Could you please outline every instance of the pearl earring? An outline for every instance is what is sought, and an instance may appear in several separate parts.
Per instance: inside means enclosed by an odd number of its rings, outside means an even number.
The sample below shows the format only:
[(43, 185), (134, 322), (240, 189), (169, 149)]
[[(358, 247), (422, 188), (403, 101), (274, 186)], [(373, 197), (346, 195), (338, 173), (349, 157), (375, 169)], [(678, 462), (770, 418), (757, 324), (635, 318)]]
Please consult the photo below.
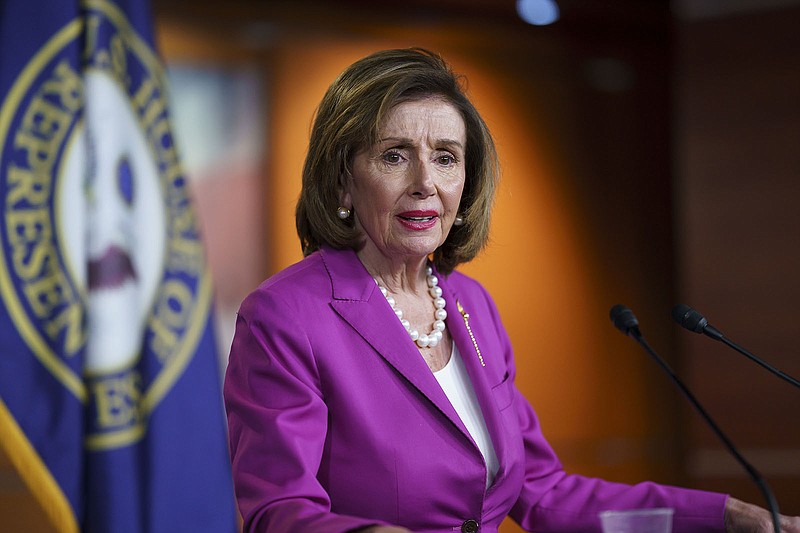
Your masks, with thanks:
[(348, 219), (351, 213), (351, 210), (345, 207), (341, 206), (337, 209), (337, 217), (343, 220)]
[(454, 220), (454, 225), (457, 226), (461, 226), (464, 222), (463, 218), (461, 215), (457, 215)]

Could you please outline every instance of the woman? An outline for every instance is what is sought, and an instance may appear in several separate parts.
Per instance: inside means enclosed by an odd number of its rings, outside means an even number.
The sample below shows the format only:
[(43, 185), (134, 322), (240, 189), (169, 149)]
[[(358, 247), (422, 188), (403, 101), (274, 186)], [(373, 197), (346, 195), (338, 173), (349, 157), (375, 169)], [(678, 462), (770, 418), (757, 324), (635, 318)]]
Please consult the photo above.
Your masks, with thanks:
[(498, 169), (493, 141), (481, 117), (463, 93), (456, 78), (441, 58), (422, 49), (377, 52), (353, 64), (333, 83), (322, 100), (312, 130), (297, 213), (297, 228), (306, 258), (264, 282), (241, 304), (225, 382), (225, 395), (237, 496), (246, 531), (297, 532), (494, 531), (508, 514), (528, 531), (600, 531), (598, 512), (611, 508), (674, 507), (674, 532), (725, 531), (763, 531), (771, 531), (768, 512), (721, 495), (644, 483), (630, 486), (566, 474), (542, 434), (534, 411), (514, 385), (515, 368), (511, 346), (493, 301), (480, 284), (453, 270), (471, 259), (485, 246)]

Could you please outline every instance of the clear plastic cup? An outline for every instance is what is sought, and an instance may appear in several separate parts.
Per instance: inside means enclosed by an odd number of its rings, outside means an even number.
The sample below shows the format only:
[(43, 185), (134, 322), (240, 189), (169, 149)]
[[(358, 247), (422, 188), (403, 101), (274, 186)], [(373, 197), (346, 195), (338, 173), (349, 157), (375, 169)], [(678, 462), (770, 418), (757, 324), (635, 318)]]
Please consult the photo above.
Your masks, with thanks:
[(672, 519), (674, 510), (670, 508), (655, 508), (651, 509), (639, 509), (604, 511), (599, 514), (603, 533), (671, 533), (672, 527)]

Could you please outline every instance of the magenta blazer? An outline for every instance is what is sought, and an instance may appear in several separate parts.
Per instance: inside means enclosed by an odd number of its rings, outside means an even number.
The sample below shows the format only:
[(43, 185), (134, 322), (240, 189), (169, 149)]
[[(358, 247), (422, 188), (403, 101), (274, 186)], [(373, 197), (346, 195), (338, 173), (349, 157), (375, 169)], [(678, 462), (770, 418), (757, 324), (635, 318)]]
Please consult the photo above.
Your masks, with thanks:
[(372, 524), (396, 524), (418, 532), (495, 531), (508, 514), (527, 530), (539, 532), (600, 532), (599, 511), (610, 509), (653, 507), (675, 508), (674, 533), (724, 532), (723, 516), (726, 496), (647, 483), (631, 486), (567, 474), (543, 435), (534, 410), (514, 385), (515, 369), (512, 347), (491, 297), (477, 282), (457, 272), (439, 279), (448, 310), (447, 327), (459, 349), (475, 389), (500, 465), (493, 485), (485, 489), (486, 469), (481, 453), (381, 292), (353, 251), (324, 248), (262, 283), (240, 306), (224, 387), (236, 495), (246, 532), (325, 533), (344, 532)]

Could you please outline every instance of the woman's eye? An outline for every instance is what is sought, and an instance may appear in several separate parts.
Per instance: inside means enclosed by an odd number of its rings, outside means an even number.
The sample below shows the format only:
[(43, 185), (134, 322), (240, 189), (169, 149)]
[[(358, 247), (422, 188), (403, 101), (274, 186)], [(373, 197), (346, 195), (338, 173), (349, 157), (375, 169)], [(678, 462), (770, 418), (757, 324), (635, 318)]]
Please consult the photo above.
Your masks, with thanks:
[(442, 165), (447, 166), (449, 166), (455, 163), (456, 161), (455, 157), (451, 155), (447, 154), (446, 155), (442, 155), (437, 157), (437, 161)]
[(400, 162), (401, 162), (402, 158), (400, 154), (396, 152), (388, 152), (383, 155), (383, 160), (388, 163), (392, 164), (396, 164)]

